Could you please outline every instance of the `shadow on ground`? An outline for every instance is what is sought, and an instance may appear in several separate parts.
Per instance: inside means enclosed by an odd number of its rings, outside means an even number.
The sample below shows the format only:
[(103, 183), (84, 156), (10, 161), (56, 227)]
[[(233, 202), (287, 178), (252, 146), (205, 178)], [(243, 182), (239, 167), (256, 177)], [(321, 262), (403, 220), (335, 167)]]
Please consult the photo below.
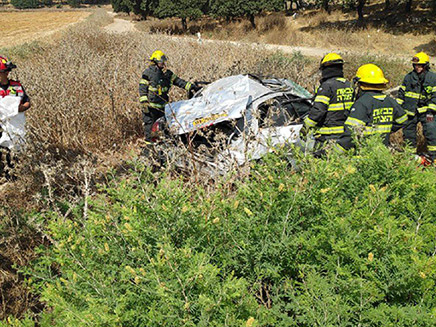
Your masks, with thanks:
[(436, 56), (436, 40), (433, 40), (425, 44), (420, 45), (414, 48), (417, 52), (423, 51), (427, 53), (431, 56)]

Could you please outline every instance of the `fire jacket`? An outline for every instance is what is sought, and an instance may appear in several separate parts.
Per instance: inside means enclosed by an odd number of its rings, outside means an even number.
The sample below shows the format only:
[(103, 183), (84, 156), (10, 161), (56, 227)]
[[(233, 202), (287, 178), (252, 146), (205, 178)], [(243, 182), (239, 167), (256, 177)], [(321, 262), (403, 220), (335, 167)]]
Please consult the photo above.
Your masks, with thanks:
[(418, 75), (414, 70), (406, 75), (402, 84), (400, 87), (397, 100), (399, 104), (401, 104), (403, 108), (409, 116), (413, 116), (417, 113), (425, 113), (429, 110), (432, 110), (436, 112), (436, 74), (430, 71), (425, 72), (422, 76)]
[(353, 103), (354, 91), (349, 81), (341, 77), (333, 77), (322, 82), (316, 93), (313, 105), (308, 116), (305, 120), (305, 125), (308, 127), (320, 127), (317, 131), (318, 134), (327, 135), (338, 135), (338, 136), (344, 132), (344, 123), (348, 115), (350, 109)]
[(148, 103), (150, 107), (158, 109), (163, 109), (169, 100), (168, 92), (171, 86), (174, 85), (185, 89), (189, 91), (192, 86), (192, 84), (180, 78), (170, 70), (166, 69), (163, 70), (155, 65), (150, 65), (143, 73), (139, 85), (140, 103)]
[(381, 135), (385, 144), (389, 144), (389, 134), (399, 129), (407, 120), (407, 115), (401, 106), (391, 97), (376, 91), (363, 91), (358, 99), (354, 102), (349, 115), (344, 125), (345, 131), (338, 141), (340, 148), (348, 150), (353, 146), (352, 141), (352, 129), (360, 130), (364, 136), (375, 135)]
[(21, 103), (27, 102), (30, 100), (29, 99), (23, 87), (19, 81), (9, 80), (9, 83), (6, 85), (0, 85), (0, 97), (10, 96), (14, 96), (21, 97)]

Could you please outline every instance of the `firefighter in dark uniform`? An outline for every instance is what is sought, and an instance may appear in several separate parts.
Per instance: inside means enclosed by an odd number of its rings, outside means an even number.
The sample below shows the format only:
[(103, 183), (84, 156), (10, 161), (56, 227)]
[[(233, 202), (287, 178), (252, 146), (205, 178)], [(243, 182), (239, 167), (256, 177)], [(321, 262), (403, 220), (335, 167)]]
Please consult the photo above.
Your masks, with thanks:
[(139, 86), (140, 102), (143, 107), (143, 120), (145, 132), (145, 137), (148, 142), (151, 138), (151, 129), (154, 122), (164, 115), (165, 106), (169, 100), (168, 92), (173, 84), (188, 91), (192, 89), (195, 92), (200, 89), (195, 83), (187, 82), (180, 78), (170, 70), (166, 68), (166, 64), (167, 58), (163, 52), (157, 49), (152, 55), (149, 60), (151, 64), (143, 71)]
[(322, 75), (320, 85), (316, 92), (314, 103), (307, 116), (304, 122), (307, 128), (316, 128), (315, 133), (316, 142), (315, 145), (315, 150), (319, 151), (321, 147), (326, 141), (337, 139), (344, 131), (344, 123), (348, 115), (350, 109), (353, 103), (354, 91), (350, 82), (344, 78), (343, 69), (344, 62), (340, 55), (333, 53), (329, 53), (321, 59), (320, 68)]
[(344, 133), (339, 139), (337, 145), (337, 149), (341, 151), (349, 150), (354, 147), (352, 136), (353, 130), (360, 136), (380, 135), (383, 139), (384, 144), (389, 145), (389, 137), (391, 133), (401, 128), (407, 120), (407, 115), (401, 106), (391, 97), (382, 93), (389, 81), (384, 77), (383, 71), (377, 66), (373, 64), (367, 64), (360, 67), (356, 73), (357, 93), (356, 100), (351, 108), (350, 113), (344, 125), (345, 129)]
[(426, 53), (420, 52), (413, 57), (412, 62), (414, 70), (406, 75), (402, 84), (400, 87), (397, 101), (407, 113), (409, 121), (408, 125), (404, 128), (403, 132), (406, 142), (407, 140), (414, 148), (417, 144), (417, 125), (420, 121), (423, 127), (423, 131), (427, 144), (429, 155), (433, 161), (436, 159), (436, 124), (435, 120), (436, 108), (436, 73), (430, 71), (430, 66), (429, 57)]

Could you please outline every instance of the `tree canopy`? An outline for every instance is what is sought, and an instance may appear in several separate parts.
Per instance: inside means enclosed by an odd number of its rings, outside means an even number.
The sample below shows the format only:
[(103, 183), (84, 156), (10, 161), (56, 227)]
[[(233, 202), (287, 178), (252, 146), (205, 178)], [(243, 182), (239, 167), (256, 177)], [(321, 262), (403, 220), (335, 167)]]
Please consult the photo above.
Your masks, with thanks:
[[(364, 0), (213, 0), (116, 0), (110, 0), (115, 11), (132, 12), (145, 18), (151, 15), (159, 18), (176, 17), (181, 18), (184, 30), (187, 28), (187, 21), (197, 19), (203, 15), (210, 15), (217, 18), (222, 18), (228, 20), (235, 18), (244, 17), (250, 20), (253, 27), (256, 27), (255, 17), (265, 12), (280, 11), (285, 11), (295, 3), (298, 8), (310, 7), (322, 9), (330, 13), (333, 5), (347, 11), (350, 10), (355, 10), (358, 16), (358, 21), (363, 22), (365, 13), (376, 7), (374, 1)], [(419, 3), (415, 0), (385, 0), (380, 2), (384, 6), (384, 10), (395, 8), (407, 13), (412, 12), (414, 5), (427, 6), (432, 6), (436, 11), (436, 0), (427, 0)], [(13, 0), (16, 1), (34, 1), (32, 0)]]
[(182, 19), (182, 24), (184, 29), (188, 28), (187, 27), (187, 19), (197, 19), (203, 15), (203, 7), (207, 4), (207, 0), (159, 0), (157, 6), (154, 11), (155, 15), (160, 18), (173, 17), (177, 17)]
[(251, 23), (254, 28), (255, 26), (255, 15), (259, 14), (263, 11), (275, 11), (282, 10), (285, 8), (283, 0), (217, 0), (212, 3), (211, 10), (212, 14), (217, 17), (229, 18), (236, 17), (245, 17), (249, 18)]

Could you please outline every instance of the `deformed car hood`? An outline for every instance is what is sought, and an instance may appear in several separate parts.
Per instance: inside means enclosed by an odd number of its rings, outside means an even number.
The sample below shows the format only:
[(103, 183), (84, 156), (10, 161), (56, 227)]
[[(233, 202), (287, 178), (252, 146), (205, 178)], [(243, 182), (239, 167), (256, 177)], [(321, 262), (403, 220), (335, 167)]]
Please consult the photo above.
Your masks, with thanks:
[[(202, 92), (201, 96), (191, 99), (167, 104), (165, 108), (165, 115), (168, 125), (172, 131), (178, 134), (183, 134), (204, 127), (214, 125), (220, 122), (237, 119), (243, 115), (248, 105), (253, 105), (255, 108), (260, 103), (270, 98), (281, 95), (286, 90), (273, 90), (264, 85), (247, 75), (237, 75), (220, 79), (208, 85)], [(296, 94), (300, 96), (304, 97), (308, 94)], [(289, 85), (287, 92), (292, 85)]]
[[(290, 151), (295, 147), (304, 147), (299, 135), (303, 125), (301, 119), (303, 115), (296, 111), (297, 119), (286, 107), (287, 101), (295, 100), (310, 107), (312, 95), (302, 87), (291, 80), (278, 78), (260, 79), (251, 75), (237, 75), (220, 79), (208, 85), (198, 96), (188, 100), (175, 102), (165, 106), (165, 118), (172, 134), (183, 134), (226, 121), (235, 120), (243, 117), (243, 123), (226, 139), (227, 145), (214, 155), (213, 158), (197, 156), (197, 162), (202, 162), (213, 171), (220, 173), (228, 171), (235, 165), (242, 165), (248, 161), (258, 159), (270, 152), (278, 146), (282, 146)], [(259, 111), (259, 106), (271, 98), (278, 100), (267, 105), (278, 110), (275, 114), (284, 116), (290, 114), (288, 118), (269, 124), (265, 124), (265, 118)], [(271, 122), (274, 122), (271, 115)]]

